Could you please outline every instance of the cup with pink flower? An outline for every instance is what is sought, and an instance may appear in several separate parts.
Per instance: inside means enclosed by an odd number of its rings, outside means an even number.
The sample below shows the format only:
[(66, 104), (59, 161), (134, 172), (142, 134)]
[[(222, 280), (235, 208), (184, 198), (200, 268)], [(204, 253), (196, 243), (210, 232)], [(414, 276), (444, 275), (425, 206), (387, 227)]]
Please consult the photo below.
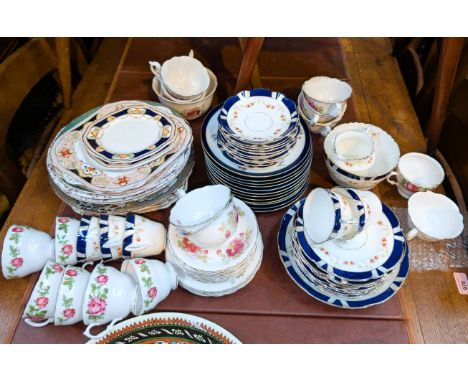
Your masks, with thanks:
[(54, 320), (54, 315), (61, 283), (66, 268), (60, 264), (48, 261), (43, 269), (26, 306), (22, 317), (27, 324), (34, 327), (41, 327), (53, 322)]
[(12, 225), (8, 230), (4, 240), (2, 251), (2, 271), (5, 278), (8, 279), (23, 277), (43, 269), (47, 261), (54, 258), (54, 240), (46, 233), (24, 225)]
[(67, 265), (68, 264), (73, 265), (77, 263), (77, 254), (76, 247), (78, 232), (80, 224), (79, 220), (67, 217), (56, 217), (55, 232), (55, 260), (59, 263)]
[(66, 266), (58, 294), (54, 317), (54, 324), (59, 326), (66, 325), (71, 325), (77, 323), (82, 320), (82, 309), (85, 291), (90, 277), (90, 272), (82, 268), (70, 265)]
[(132, 310), (132, 314), (140, 315), (153, 309), (163, 300), (168, 296), (171, 291), (176, 289), (178, 284), (177, 275), (173, 267), (170, 263), (166, 263), (156, 260), (137, 258), (129, 260), (125, 260), (122, 264), (121, 271), (129, 275), (137, 283), (138, 287), (137, 298)]
[[(128, 275), (119, 271), (112, 267), (98, 263), (90, 276), (86, 289), (82, 307), (83, 321), (87, 328), (83, 334), (89, 338), (99, 338), (103, 336), (119, 321), (129, 315), (136, 301), (137, 286), (133, 279)], [(110, 323), (103, 331), (95, 335), (91, 333), (91, 328)]]

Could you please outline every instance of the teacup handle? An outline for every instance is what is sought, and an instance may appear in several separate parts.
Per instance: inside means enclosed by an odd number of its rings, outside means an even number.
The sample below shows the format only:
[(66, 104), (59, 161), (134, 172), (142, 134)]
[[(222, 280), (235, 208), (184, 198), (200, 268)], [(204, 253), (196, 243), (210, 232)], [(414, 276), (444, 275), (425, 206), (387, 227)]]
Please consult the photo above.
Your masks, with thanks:
[(193, 49), (191, 49), (188, 55), (189, 57), (193, 58), (194, 56), (194, 54)]
[(409, 231), (407, 235), (406, 234), (407, 241), (410, 241), (416, 237), (419, 231), (415, 228), (413, 228), (413, 229)]
[(33, 321), (29, 318), (25, 318), (24, 321), (27, 324), (33, 327), (43, 327), (54, 321), (54, 319), (53, 318), (49, 318), (46, 320), (41, 322), (37, 322)]
[(119, 318), (112, 320), (110, 324), (104, 330), (99, 333), (95, 335), (91, 334), (91, 329), (102, 324), (96, 323), (91, 324), (87, 326), (86, 330), (83, 333), (85, 336), (91, 339), (98, 339), (104, 336), (114, 327), (117, 322), (123, 319), (124, 318)]
[(181, 198), (186, 195), (185, 189), (184, 191), (182, 188), (180, 188), (176, 190), (176, 192), (179, 198)]
[(159, 76), (160, 74), (161, 68), (161, 64), (159, 62), (153, 61), (149, 61), (150, 68), (152, 72), (155, 76)]
[(398, 182), (391, 179), (392, 176), (396, 176), (395, 177), (399, 174), (397, 172), (393, 171), (388, 175), (387, 175), (386, 179), (390, 184), (394, 185), (398, 185)]

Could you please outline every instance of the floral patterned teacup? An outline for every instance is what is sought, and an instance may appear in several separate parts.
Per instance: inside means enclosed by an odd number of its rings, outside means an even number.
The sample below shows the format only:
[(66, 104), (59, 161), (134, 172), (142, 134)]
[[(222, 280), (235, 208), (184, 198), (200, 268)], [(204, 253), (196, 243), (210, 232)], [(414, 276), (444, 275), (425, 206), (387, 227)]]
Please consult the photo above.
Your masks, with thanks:
[[(432, 190), (441, 184), (444, 178), (444, 171), (441, 165), (436, 160), (429, 156), (421, 153), (413, 152), (412, 153), (408, 153), (400, 157), (396, 171), (391, 172), (387, 177), (387, 181), (391, 184), (396, 185), (400, 195), (407, 199), (416, 192), (422, 192)], [(396, 176), (396, 181), (391, 179), (392, 176)]]
[(166, 244), (166, 229), (164, 225), (158, 222), (153, 221), (141, 216), (129, 214), (127, 217), (127, 223), (130, 219), (133, 223), (133, 227), (128, 231), (131, 235), (130, 239), (124, 241), (124, 253), (131, 252), (130, 258), (141, 256), (143, 257), (157, 255), (164, 251)]
[(170, 223), (174, 225), (180, 235), (188, 237), (191, 242), (202, 248), (209, 248), (218, 246), (227, 241), (236, 232), (238, 223), (238, 214), (233, 202), (233, 198), (229, 188), (222, 185), (215, 185), (213, 186), (206, 186), (192, 191), (184, 195), (176, 204), (171, 211), (170, 218)]
[(168, 296), (171, 290), (175, 290), (178, 284), (177, 275), (171, 264), (162, 262), (157, 260), (152, 260), (137, 258), (136, 259), (126, 260), (122, 263), (121, 271), (129, 275), (138, 283), (139, 289), (136, 302), (132, 310), (132, 314), (139, 315), (152, 310), (163, 300)]
[[(106, 334), (116, 323), (129, 315), (136, 301), (137, 285), (130, 276), (111, 267), (100, 264), (97, 264), (90, 277), (86, 290), (82, 308), (84, 325), (88, 325), (84, 333), (89, 338), (99, 338)], [(94, 335), (90, 332), (92, 328), (110, 322), (106, 329), (97, 335)]]
[(83, 215), (80, 221), (80, 225), (77, 238), (77, 245), (76, 245), (78, 261), (94, 261), (102, 259), (102, 254), (100, 248), (101, 245), (100, 240), (100, 223), (99, 218), (95, 216), (91, 217), (86, 215)]
[(23, 277), (42, 270), (47, 261), (54, 258), (54, 241), (47, 233), (36, 230), (28, 226), (12, 225), (8, 230), (4, 240), (2, 252), (2, 271), (5, 278), (8, 279)]
[(76, 247), (78, 232), (80, 224), (79, 220), (67, 217), (56, 217), (55, 234), (55, 261), (62, 264), (70, 264), (72, 265), (77, 263), (77, 254)]
[(68, 265), (65, 270), (58, 294), (54, 317), (54, 325), (71, 325), (77, 323), (82, 320), (82, 310), (85, 290), (87, 286), (90, 276), (90, 272), (78, 267)]
[(101, 249), (103, 252), (107, 249), (109, 249), (113, 260), (122, 258), (123, 248), (123, 243), (126, 233), (126, 218), (121, 216), (109, 215), (107, 220), (108, 224), (107, 231), (106, 229), (105, 233), (101, 227), (101, 236), (100, 240), (101, 244)]
[(65, 268), (63, 265), (49, 261), (48, 261), (42, 271), (24, 311), (23, 316), (25, 323), (34, 327), (41, 327), (53, 322), (56, 305), (59, 291)]

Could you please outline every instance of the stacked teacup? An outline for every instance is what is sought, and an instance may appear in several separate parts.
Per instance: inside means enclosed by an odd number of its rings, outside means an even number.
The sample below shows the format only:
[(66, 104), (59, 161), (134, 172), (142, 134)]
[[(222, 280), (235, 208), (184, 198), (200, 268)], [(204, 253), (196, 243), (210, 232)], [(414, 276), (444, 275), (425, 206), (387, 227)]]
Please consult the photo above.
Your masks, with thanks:
[(165, 249), (166, 241), (166, 230), (163, 224), (156, 222), (135, 214), (127, 214), (126, 216), (102, 215), (98, 217), (94, 216), (82, 216), (80, 220), (68, 217), (56, 217), (55, 239), (51, 238), (48, 234), (27, 226), (15, 225), (11, 226), (6, 234), (2, 251), (2, 269), (4, 277), (8, 279), (23, 277), (43, 269), (48, 260), (64, 265), (74, 265), (80, 262), (106, 261), (158, 255)]
[(334, 126), (342, 119), (347, 107), (347, 99), (352, 95), (352, 89), (350, 85), (343, 81), (337, 79), (324, 76), (316, 76), (308, 80), (303, 84), (301, 93), (298, 98), (298, 109), (299, 113), (312, 132), (327, 135)]
[(197, 118), (204, 114), (210, 106), (217, 86), (217, 80), (215, 75), (211, 71), (204, 67), (200, 61), (194, 58), (193, 50), (191, 50), (188, 56), (182, 56), (174, 57), (164, 62), (162, 65), (158, 62), (154, 61), (149, 62), (151, 70), (155, 76), (153, 79), (153, 88), (159, 99), (162, 104), (174, 110), (189, 120)]
[(244, 287), (251, 281), (261, 264), (263, 249), (262, 239), (254, 213), (245, 203), (233, 197), (228, 187), (221, 185), (203, 187), (192, 191), (184, 195), (171, 210), (166, 252), (166, 261), (172, 264), (177, 272), (179, 283), (182, 287), (197, 295), (208, 296), (220, 296), (232, 293)]
[[(23, 313), (23, 317), (26, 323), (35, 327), (41, 327), (53, 323), (57, 325), (71, 325), (82, 321), (88, 326), (84, 334), (90, 338), (97, 338), (106, 334), (116, 322), (122, 320), (131, 313), (139, 315), (152, 310), (157, 304), (168, 296), (171, 290), (177, 288), (177, 277), (171, 265), (163, 263), (157, 260), (139, 259), (125, 260), (122, 266), (122, 272), (112, 267), (99, 263), (91, 273), (83, 268), (70, 265), (65, 266), (51, 261), (47, 262), (37, 282)], [(91, 334), (91, 328), (110, 323), (107, 328), (97, 335)]]
[(343, 308), (362, 308), (381, 303), (395, 294), (404, 281), (409, 269), (408, 250), (402, 230), (394, 213), (386, 206), (382, 204), (376, 195), (368, 191), (360, 191), (349, 188), (337, 187), (331, 190), (319, 188), (314, 189), (308, 196), (291, 207), (282, 220), (278, 237), (280, 257), (288, 274), (298, 286), (311, 296), (327, 304)]

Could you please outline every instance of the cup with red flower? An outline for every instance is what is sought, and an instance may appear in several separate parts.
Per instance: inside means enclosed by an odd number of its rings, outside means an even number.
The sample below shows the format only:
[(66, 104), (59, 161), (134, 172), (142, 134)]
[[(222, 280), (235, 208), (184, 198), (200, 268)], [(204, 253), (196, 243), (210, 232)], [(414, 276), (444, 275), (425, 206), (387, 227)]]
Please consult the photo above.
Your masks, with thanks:
[(23, 277), (42, 270), (47, 261), (54, 258), (54, 240), (46, 233), (24, 225), (13, 225), (8, 230), (4, 240), (2, 251), (2, 271), (5, 278), (8, 279)]
[(77, 254), (76, 247), (78, 232), (80, 224), (79, 220), (67, 217), (56, 217), (55, 232), (55, 261), (62, 264), (69, 264), (73, 265), (77, 263)]
[(48, 261), (44, 267), (30, 297), (23, 314), (24, 321), (29, 325), (35, 327), (41, 327), (53, 322), (61, 282), (65, 272), (65, 267), (60, 264)]
[(123, 261), (121, 271), (129, 275), (138, 284), (138, 290), (135, 303), (131, 310), (134, 315), (140, 315), (153, 309), (163, 300), (168, 296), (171, 291), (176, 289), (178, 284), (177, 275), (174, 269), (170, 263), (164, 263), (158, 260), (136, 258)]
[(54, 317), (54, 324), (59, 326), (64, 325), (71, 325), (77, 323), (82, 320), (82, 310), (84, 295), (90, 276), (90, 272), (82, 268), (70, 265), (66, 266), (58, 294)]
[[(137, 285), (129, 275), (123, 273), (112, 267), (98, 263), (91, 274), (84, 294), (84, 298), (82, 307), (83, 321), (87, 328), (83, 334), (89, 338), (99, 338), (103, 336), (119, 321), (129, 315), (136, 300)], [(110, 323), (103, 331), (96, 335), (91, 333), (91, 328)]]

